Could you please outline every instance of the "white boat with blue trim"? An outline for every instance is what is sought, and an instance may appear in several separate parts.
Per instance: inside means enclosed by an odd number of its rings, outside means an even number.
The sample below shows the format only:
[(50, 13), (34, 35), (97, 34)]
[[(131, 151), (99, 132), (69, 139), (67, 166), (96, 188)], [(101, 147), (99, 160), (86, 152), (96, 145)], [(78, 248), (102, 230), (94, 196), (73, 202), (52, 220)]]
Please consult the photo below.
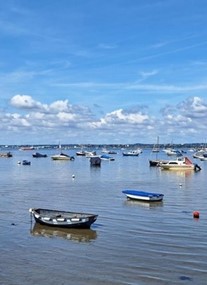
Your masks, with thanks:
[(138, 200), (143, 201), (149, 202), (162, 201), (164, 196), (164, 194), (158, 193), (148, 192), (136, 190), (123, 190), (122, 193), (125, 194), (128, 199)]

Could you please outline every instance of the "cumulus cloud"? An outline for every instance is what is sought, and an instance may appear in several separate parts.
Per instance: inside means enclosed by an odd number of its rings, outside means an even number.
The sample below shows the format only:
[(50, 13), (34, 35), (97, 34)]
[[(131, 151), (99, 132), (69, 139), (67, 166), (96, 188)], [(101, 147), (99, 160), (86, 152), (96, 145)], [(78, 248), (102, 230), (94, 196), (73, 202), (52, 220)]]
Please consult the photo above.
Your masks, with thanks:
[(49, 105), (48, 109), (50, 110), (63, 112), (65, 111), (65, 112), (70, 110), (70, 106), (68, 102), (68, 100), (60, 100), (56, 101)]
[(188, 138), (190, 134), (200, 137), (204, 130), (207, 122), (207, 103), (201, 98), (196, 96), (194, 97), (190, 97), (176, 105), (168, 105), (164, 108), (163, 108), (161, 113), (162, 115), (162, 119), (159, 124), (160, 128), (160, 131), (165, 130), (170, 135), (176, 136), (177, 132), (182, 137)]
[(117, 139), (125, 141), (129, 139), (133, 141), (143, 137), (145, 142), (153, 140), (158, 134), (171, 140), (171, 136), (175, 137), (179, 133), (179, 139), (190, 134), (196, 135), (203, 130), (207, 123), (207, 103), (201, 97), (190, 97), (183, 101), (175, 105), (167, 105), (161, 110), (159, 116), (153, 117), (150, 111), (150, 107), (139, 105), (133, 106), (129, 109), (120, 108), (107, 113), (97, 118), (90, 108), (86, 106), (70, 104), (68, 100), (61, 100), (55, 101), (50, 104), (44, 104), (35, 100), (32, 96), (26, 95), (15, 95), (10, 101), (11, 105), (19, 111), (12, 113), (0, 113), (1, 123), (0, 129), (14, 132), (13, 133), (23, 131), (35, 134), (41, 140), (43, 136), (54, 134), (59, 137), (63, 135), (72, 138), (78, 138), (80, 134), (83, 137), (90, 137), (92, 141), (97, 139), (97, 137), (101, 138), (107, 137), (110, 143), (110, 138), (117, 141)]
[(125, 125), (126, 131), (128, 128), (128, 130), (132, 128), (138, 128), (141, 126), (145, 125), (147, 121), (150, 122), (150, 118), (148, 115), (144, 114), (139, 111), (135, 112), (136, 111), (130, 112), (122, 109), (118, 109), (110, 113), (108, 113), (104, 116), (98, 120), (90, 123), (89, 126), (94, 129), (96, 128), (99, 129), (103, 128), (106, 129), (110, 129), (115, 128), (119, 129), (121, 125)]
[(178, 107), (184, 113), (189, 115), (190, 116), (197, 117), (201, 117), (206, 116), (207, 112), (207, 103), (203, 102), (205, 101), (199, 97), (191, 97), (193, 98), (188, 98), (184, 101), (179, 104)]
[(17, 108), (24, 109), (38, 109), (42, 108), (42, 104), (41, 103), (34, 100), (31, 96), (25, 95), (14, 95), (16, 96), (12, 97), (10, 101), (11, 105)]
[(127, 112), (122, 109), (118, 109), (120, 110), (116, 110), (108, 114), (106, 114), (105, 119), (106, 122), (113, 123), (123, 123), (138, 124), (142, 123), (149, 118), (148, 116), (140, 113), (139, 112), (135, 113), (136, 112), (131, 113)]

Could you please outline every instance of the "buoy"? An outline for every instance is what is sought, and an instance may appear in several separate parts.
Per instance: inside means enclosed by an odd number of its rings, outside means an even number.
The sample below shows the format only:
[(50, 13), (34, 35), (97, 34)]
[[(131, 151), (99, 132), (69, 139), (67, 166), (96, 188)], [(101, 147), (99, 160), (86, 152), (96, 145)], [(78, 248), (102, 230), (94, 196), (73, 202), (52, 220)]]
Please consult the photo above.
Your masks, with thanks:
[(199, 218), (200, 215), (198, 211), (194, 211), (193, 214), (194, 219), (195, 218)]
[(72, 178), (75, 178), (75, 175), (73, 173)]

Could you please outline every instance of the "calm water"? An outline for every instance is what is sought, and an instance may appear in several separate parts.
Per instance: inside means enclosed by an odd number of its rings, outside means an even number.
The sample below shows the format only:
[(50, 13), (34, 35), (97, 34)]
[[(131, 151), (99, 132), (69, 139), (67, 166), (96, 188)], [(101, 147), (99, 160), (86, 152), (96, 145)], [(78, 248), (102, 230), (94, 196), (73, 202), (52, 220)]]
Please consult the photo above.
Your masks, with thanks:
[[(127, 284), (146, 285), (190, 284), (203, 285), (207, 284), (207, 193), (206, 185), (207, 177), (207, 162), (196, 161), (203, 169), (199, 172), (174, 172), (162, 171), (158, 168), (150, 168), (148, 161), (151, 156), (150, 151), (146, 150), (138, 157), (123, 157), (120, 150), (115, 156), (115, 161), (102, 161), (101, 168), (91, 168), (88, 159), (84, 157), (75, 157), (75, 161), (52, 161), (50, 157), (36, 159), (32, 157), (32, 151), (13, 151), (13, 157), (8, 159), (0, 158), (0, 190), (1, 196), (0, 225), (1, 229), (0, 234), (1, 253), (0, 260), (0, 285), (71, 285), (98, 285), (118, 285)], [(96, 213), (100, 216), (90, 230), (60, 230), (37, 226), (30, 216), (28, 209), (32, 207), (40, 207)], [(150, 205), (145, 203), (127, 201), (122, 193), (123, 189), (139, 189), (144, 191), (159, 192), (164, 194), (163, 202)], [(28, 159), (32, 162), (31, 166), (18, 165), (17, 160)], [(200, 213), (200, 219), (194, 219), (192, 213), (197, 209)], [(49, 157), (56, 151), (46, 150)], [(74, 154), (74, 150), (68, 150), (68, 154)]]

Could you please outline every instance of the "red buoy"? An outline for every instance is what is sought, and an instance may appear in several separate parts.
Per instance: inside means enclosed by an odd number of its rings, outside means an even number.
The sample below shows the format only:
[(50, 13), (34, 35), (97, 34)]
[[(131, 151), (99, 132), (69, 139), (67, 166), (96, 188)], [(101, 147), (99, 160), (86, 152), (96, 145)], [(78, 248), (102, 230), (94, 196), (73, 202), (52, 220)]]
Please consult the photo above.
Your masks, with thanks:
[(200, 215), (198, 211), (194, 211), (193, 214), (194, 219), (195, 218), (199, 218)]

